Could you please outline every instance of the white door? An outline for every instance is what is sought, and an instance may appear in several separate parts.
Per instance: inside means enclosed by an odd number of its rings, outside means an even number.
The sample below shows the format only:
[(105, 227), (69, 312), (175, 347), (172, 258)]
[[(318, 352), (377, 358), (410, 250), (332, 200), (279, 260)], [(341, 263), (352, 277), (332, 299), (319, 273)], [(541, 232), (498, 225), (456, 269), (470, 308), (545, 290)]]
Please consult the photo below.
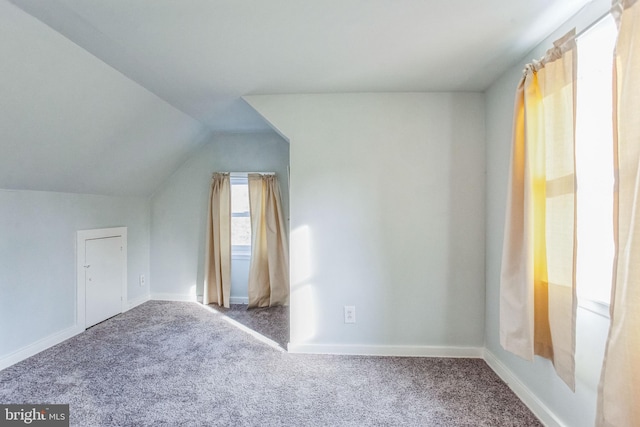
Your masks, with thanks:
[(85, 240), (85, 311), (86, 315), (85, 322), (85, 327), (90, 327), (122, 312), (122, 284), (124, 268), (124, 262), (122, 236), (108, 237)]

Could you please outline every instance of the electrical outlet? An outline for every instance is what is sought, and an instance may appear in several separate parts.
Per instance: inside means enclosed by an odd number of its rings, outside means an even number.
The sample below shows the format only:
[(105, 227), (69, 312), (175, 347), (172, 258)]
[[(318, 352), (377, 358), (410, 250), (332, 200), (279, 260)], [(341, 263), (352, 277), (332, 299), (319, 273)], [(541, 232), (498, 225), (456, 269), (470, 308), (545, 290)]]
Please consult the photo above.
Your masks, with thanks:
[(347, 323), (356, 323), (356, 310), (355, 306), (344, 306), (344, 322)]
[(139, 277), (139, 284), (142, 288), (145, 284), (145, 278), (144, 274), (141, 274)]

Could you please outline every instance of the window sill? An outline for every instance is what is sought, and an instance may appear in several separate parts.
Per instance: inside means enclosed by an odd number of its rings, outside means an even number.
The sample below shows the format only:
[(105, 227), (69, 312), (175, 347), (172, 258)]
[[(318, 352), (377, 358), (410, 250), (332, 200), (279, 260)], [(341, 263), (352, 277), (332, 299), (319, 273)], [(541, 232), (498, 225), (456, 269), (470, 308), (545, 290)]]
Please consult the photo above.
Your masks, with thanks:
[(610, 318), (609, 305), (602, 302), (588, 299), (578, 299), (578, 307), (591, 312), (595, 314), (606, 318)]

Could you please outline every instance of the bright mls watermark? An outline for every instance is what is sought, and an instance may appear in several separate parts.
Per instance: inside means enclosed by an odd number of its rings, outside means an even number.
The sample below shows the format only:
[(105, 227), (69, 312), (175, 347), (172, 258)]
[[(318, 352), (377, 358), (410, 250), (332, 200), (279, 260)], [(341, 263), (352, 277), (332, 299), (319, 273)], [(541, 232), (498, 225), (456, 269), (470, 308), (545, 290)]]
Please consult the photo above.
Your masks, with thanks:
[(14, 404), (6, 405), (0, 404), (0, 427), (23, 426), (52, 427), (69, 427), (69, 405), (55, 404), (56, 405), (36, 404)]

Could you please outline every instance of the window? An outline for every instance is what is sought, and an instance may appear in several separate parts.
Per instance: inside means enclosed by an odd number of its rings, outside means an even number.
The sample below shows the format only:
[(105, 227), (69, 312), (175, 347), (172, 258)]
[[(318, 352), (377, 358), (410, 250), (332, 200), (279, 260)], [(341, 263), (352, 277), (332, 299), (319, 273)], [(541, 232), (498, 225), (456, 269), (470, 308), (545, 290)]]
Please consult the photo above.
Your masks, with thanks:
[(613, 18), (608, 16), (584, 34), (577, 40), (578, 48), (576, 127), (577, 224), (577, 262), (576, 278), (578, 297), (584, 307), (584, 300), (609, 305), (613, 265), (614, 251), (613, 228), (613, 190), (614, 186), (612, 124), (612, 81), (613, 53), (617, 30)]
[(232, 258), (238, 259), (243, 258), (249, 259), (251, 252), (251, 227), (248, 188), (248, 178), (246, 174), (242, 175), (233, 175), (230, 177), (231, 189), (231, 206), (232, 210), (231, 227), (232, 253)]

